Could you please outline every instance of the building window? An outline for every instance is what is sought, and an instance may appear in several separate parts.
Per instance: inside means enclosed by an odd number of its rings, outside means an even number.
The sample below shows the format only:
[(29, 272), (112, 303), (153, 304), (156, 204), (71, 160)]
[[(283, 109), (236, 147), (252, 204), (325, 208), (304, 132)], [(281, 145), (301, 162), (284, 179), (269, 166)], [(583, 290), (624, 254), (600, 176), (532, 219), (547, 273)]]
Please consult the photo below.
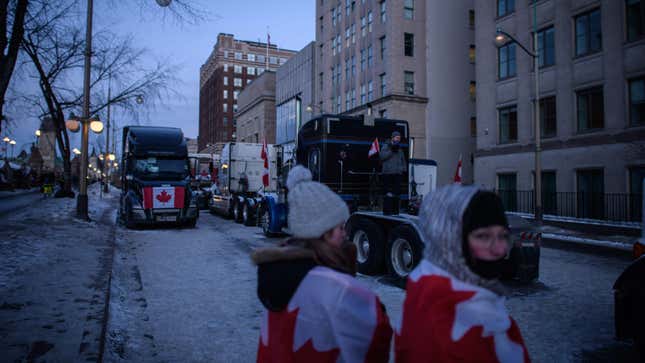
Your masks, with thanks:
[(645, 77), (634, 79), (629, 81), (630, 117), (630, 126), (641, 126), (645, 125)]
[(413, 19), (414, 5), (414, 0), (404, 0), (404, 10), (403, 14), (405, 19), (411, 20)]
[[(337, 53), (340, 54), (342, 50), (342, 39), (340, 34), (339, 33), (336, 37)], [(286, 63), (286, 59), (284, 58), (280, 58), (280, 59), (282, 63), (280, 64), (284, 64), (285, 61)]]
[(541, 137), (546, 138), (552, 137), (556, 136), (557, 130), (556, 96), (551, 96), (550, 97), (540, 98), (540, 107)]
[(349, 58), (346, 58), (345, 61), (345, 79), (348, 80), (350, 79), (350, 62)]
[(356, 34), (355, 28), (355, 24), (352, 24), (351, 27), (351, 36), (352, 44), (356, 43), (355, 42), (355, 32)]
[(471, 44), (469, 48), (469, 62), (472, 64), (474, 64), (476, 59), (476, 46), (473, 44)]
[(234, 65), (234, 73), (241, 74), (242, 72), (242, 66), (236, 65)]
[(223, 78), (223, 85), (227, 86), (228, 84), (228, 78), (229, 77), (225, 76)]
[(356, 107), (356, 91), (357, 90), (353, 89), (351, 91), (351, 106), (352, 108)]
[(380, 85), (380, 91), (381, 97), (384, 97), (386, 94), (386, 74), (384, 73), (379, 75)]
[(239, 95), (239, 91), (235, 91), (234, 90), (233, 95), (234, 100), (237, 100)]
[(339, 113), (341, 112), (341, 97), (339, 94), (336, 98), (336, 112)]
[(645, 179), (645, 166), (641, 166), (637, 167), (633, 167), (629, 169), (630, 185), (629, 194), (630, 192), (630, 211), (631, 221), (637, 222), (642, 221), (643, 201), (643, 182)]
[(469, 86), (469, 95), (472, 102), (476, 101), (476, 81), (470, 81)]
[(336, 67), (336, 78), (337, 84), (340, 84), (341, 80), (341, 66), (339, 62)]
[(242, 60), (242, 53), (240, 52), (235, 52), (234, 55), (235, 55), (235, 59), (238, 60)]
[(517, 110), (516, 106), (508, 107), (502, 108), (498, 110), (499, 124), (499, 141), (501, 144), (508, 143), (517, 142)]
[(256, 71), (255, 73), (255, 67), (247, 67), (247, 75), (255, 75)]
[(335, 68), (333, 65), (331, 68), (331, 81), (332, 85), (335, 85), (336, 83), (336, 75)]
[(597, 9), (590, 12), (580, 15), (575, 18), (576, 55), (576, 56), (580, 56), (597, 52), (601, 50), (602, 46), (601, 19), (600, 9)]
[(321, 95), (323, 92), (324, 76), (323, 72), (320, 72), (319, 77), (319, 88)]
[(351, 5), (353, 1), (354, 0), (345, 0), (345, 12), (347, 16), (349, 16), (351, 9)]
[(351, 72), (352, 76), (355, 76), (356, 74), (356, 60), (355, 56), (352, 56), (351, 59)]
[(627, 37), (628, 41), (633, 41), (642, 38), (644, 34), (645, 26), (645, 0), (626, 0), (626, 7)]
[[(266, 60), (264, 55), (257, 55), (257, 62), (262, 63), (266, 62), (264, 61)], [(322, 43), (320, 47), (321, 53), (322, 56)]]
[(234, 78), (234, 86), (237, 87), (242, 87), (242, 79), (240, 78)]
[(228, 90), (223, 90), (223, 98), (226, 99), (228, 98)]
[(414, 56), (414, 35), (410, 33), (404, 33), (404, 55), (406, 56), (410, 56), (410, 57)]
[[(556, 177), (556, 171), (543, 171), (541, 176), (542, 204), (542, 209), (545, 214), (557, 214), (557, 200)], [(535, 174), (533, 171), (533, 178), (535, 178)]]
[(228, 112), (228, 105), (227, 103), (223, 103), (223, 112)]
[(337, 13), (336, 11), (337, 17), (337, 22), (340, 23), (342, 19), (342, 8), (339, 1), (339, 3), (337, 9)]
[(595, 169), (593, 170), (577, 170), (577, 217), (580, 218), (604, 219), (604, 177), (602, 169)]
[(233, 104), (233, 111), (236, 112), (238, 111), (238, 106), (237, 104)]
[(373, 15), (372, 11), (368, 11), (367, 17), (368, 21), (368, 32), (372, 32), (373, 16)]
[(337, 21), (336, 15), (337, 13), (336, 7), (333, 7), (331, 13), (332, 11), (332, 25), (336, 27)]
[(367, 67), (369, 68), (373, 66), (373, 50), (372, 45), (369, 45), (367, 51)]
[(332, 46), (331, 44), (332, 51), (332, 55), (336, 55), (336, 37), (332, 37)]
[(604, 126), (604, 120), (603, 89), (601, 85), (600, 87), (596, 87), (577, 92), (577, 110), (578, 132), (582, 132), (590, 130), (602, 129)]
[(281, 65), (286, 63), (287, 61), (287, 59), (285, 58), (279, 58), (279, 64)]
[(468, 14), (468, 23), (470, 27), (474, 27), (475, 25), (475, 12), (473, 9), (469, 9)]
[(248, 78), (246, 80), (246, 85), (249, 85), (252, 81), (252, 79)]
[(497, 185), (498, 193), (501, 199), (503, 204), (506, 211), (517, 211), (517, 177), (516, 173), (501, 173), (497, 175)]
[(257, 67), (256, 72), (256, 73), (258, 76), (262, 74), (263, 72), (264, 74), (265, 69), (262, 67)]
[(361, 36), (363, 37), (366, 35), (367, 31), (367, 21), (366, 17), (361, 17)]
[(224, 63), (223, 68), (223, 72), (228, 72), (228, 64)]
[(386, 1), (384, 0), (379, 3), (380, 5), (380, 19), (382, 23), (385, 23), (386, 21)]
[(513, 0), (498, 0), (497, 3), (497, 16), (500, 17), (504, 16), (511, 13), (515, 11), (514, 7), (515, 1)]
[(503, 79), (515, 76), (516, 74), (516, 47), (515, 43), (510, 43), (498, 48), (498, 73), (499, 79)]
[(366, 64), (366, 51), (363, 49), (361, 49), (360, 54), (360, 70), (363, 71), (365, 70)]
[(227, 126), (228, 122), (228, 118), (227, 117), (223, 117), (223, 126)]
[(414, 72), (406, 71), (404, 73), (404, 91), (406, 94), (413, 95), (414, 93)]
[(223, 54), (224, 58), (228, 58), (228, 57), (229, 54), (227, 50), (224, 50)]
[(360, 89), (360, 100), (361, 104), (365, 104), (366, 102), (366, 88), (365, 84), (361, 84)]
[(476, 117), (475, 118), (474, 116), (470, 118), (470, 131), (471, 137), (475, 137), (477, 136)]
[(385, 59), (386, 45), (386, 38), (387, 37), (383, 36), (379, 38), (380, 48), (380, 59), (383, 60)]
[(367, 101), (370, 102), (373, 100), (373, 82), (370, 80), (368, 83), (368, 90)]
[(350, 109), (350, 91), (347, 91), (345, 97), (345, 111), (351, 110)]
[(269, 63), (272, 64), (278, 64), (278, 62), (277, 57), (273, 56), (269, 57)]
[(550, 66), (555, 64), (555, 50), (554, 27), (549, 27), (549, 28), (542, 30), (538, 32), (538, 45), (539, 63), (539, 67), (545, 67)]

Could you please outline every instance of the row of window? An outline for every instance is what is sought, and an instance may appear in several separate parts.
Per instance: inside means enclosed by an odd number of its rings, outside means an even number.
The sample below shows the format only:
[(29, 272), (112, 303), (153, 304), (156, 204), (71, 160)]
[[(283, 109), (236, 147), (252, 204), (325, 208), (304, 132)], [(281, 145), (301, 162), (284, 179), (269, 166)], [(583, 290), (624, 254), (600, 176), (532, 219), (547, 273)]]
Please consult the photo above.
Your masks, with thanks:
[[(236, 87), (243, 87), (243, 80), (240, 78), (233, 78), (233, 85)], [(228, 86), (229, 84), (229, 78), (228, 76), (224, 76), (223, 79), (223, 84), (224, 86)], [(250, 84), (252, 81), (252, 79), (247, 79), (246, 81), (246, 85)]]
[[(341, 4), (339, 3), (337, 7), (333, 7), (331, 11), (332, 27), (341, 24), (343, 13)], [(407, 19), (413, 19), (414, 7), (414, 0), (404, 0), (404, 17)], [(351, 14), (355, 9), (355, 0), (345, 0), (345, 13), (348, 19), (350, 18)], [(379, 3), (379, 16), (382, 23), (385, 23), (386, 19), (386, 0), (381, 0)], [(367, 22), (371, 24), (372, 18), (372, 11), (368, 10)], [(321, 32), (323, 29), (323, 18), (321, 15), (320, 19), (321, 27)], [(366, 22), (364, 16), (361, 21), (362, 25)], [(365, 0), (361, 0), (361, 4), (365, 4)]]
[[(604, 103), (603, 86), (576, 91), (576, 110), (577, 132), (581, 133), (589, 131), (604, 129)], [(628, 80), (629, 104), (629, 126), (645, 126), (645, 77)], [(518, 135), (517, 106), (513, 105), (498, 109), (499, 135), (499, 143), (513, 143), (518, 141)], [(546, 138), (557, 136), (557, 117), (556, 96), (540, 98), (540, 112), (541, 136)]]
[[(241, 52), (231, 52), (227, 50), (224, 50), (224, 58), (233, 58), (237, 60), (241, 60), (245, 59), (249, 61), (254, 62), (265, 63), (266, 61), (265, 55), (251, 53), (245, 54)], [(286, 63), (287, 59), (285, 58), (273, 56), (269, 56), (269, 64), (277, 64), (281, 65)]]
[[(246, 74), (249, 75), (258, 75), (258, 76), (265, 72), (265, 68), (263, 67), (253, 67), (249, 66), (249, 67), (238, 65), (233, 65), (233, 72), (237, 74), (243, 74), (244, 70), (246, 70)], [(231, 67), (227, 64), (225, 64), (227, 63), (223, 64), (223, 70), (224, 72), (228, 72)]]
[[(239, 91), (235, 90), (237, 91), (233, 91), (233, 99), (236, 100), (237, 100), (239, 95)], [(223, 90), (223, 97), (224, 99), (228, 99), (228, 90)]]

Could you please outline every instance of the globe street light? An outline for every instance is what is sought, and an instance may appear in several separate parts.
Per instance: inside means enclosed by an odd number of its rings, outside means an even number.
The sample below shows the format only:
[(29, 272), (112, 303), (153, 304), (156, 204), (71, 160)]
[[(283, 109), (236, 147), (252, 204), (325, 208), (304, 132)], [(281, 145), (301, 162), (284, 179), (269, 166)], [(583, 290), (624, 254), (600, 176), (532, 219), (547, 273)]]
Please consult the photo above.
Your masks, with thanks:
[(12, 148), (11, 149), (11, 158), (15, 157), (14, 156), (14, 150), (16, 143), (16, 141), (14, 140), (10, 140), (9, 143), (10, 144)]
[(540, 113), (539, 74), (539, 51), (538, 42), (537, 19), (537, 1), (535, 1), (533, 6), (534, 14), (533, 24), (534, 30), (533, 34), (534, 42), (534, 51), (532, 52), (511, 35), (498, 27), (496, 31), (495, 41), (499, 47), (510, 42), (517, 44), (522, 50), (534, 59), (535, 89), (535, 120), (534, 124), (535, 142), (535, 174), (534, 178), (535, 192), (535, 207), (534, 218), (537, 223), (541, 225), (543, 218), (542, 210), (541, 155), (541, 140)]

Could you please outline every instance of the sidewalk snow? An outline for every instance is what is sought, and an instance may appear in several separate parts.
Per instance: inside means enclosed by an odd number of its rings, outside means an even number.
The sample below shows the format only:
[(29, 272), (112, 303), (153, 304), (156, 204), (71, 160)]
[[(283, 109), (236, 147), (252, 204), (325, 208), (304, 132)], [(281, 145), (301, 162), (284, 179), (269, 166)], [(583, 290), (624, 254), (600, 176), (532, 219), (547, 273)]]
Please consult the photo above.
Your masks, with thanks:
[(625, 251), (631, 251), (634, 243), (638, 240), (638, 237), (621, 235), (603, 236), (599, 236), (548, 225), (543, 225), (540, 229), (542, 233), (542, 239), (550, 239), (568, 243), (580, 244), (590, 246), (607, 248)]
[(78, 220), (75, 216), (76, 199), (66, 198), (39, 199), (30, 206), (0, 218), (0, 227), (4, 231), (0, 242), (0, 348), (3, 352), (3, 361), (32, 361), (36, 360), (63, 361), (97, 360), (99, 355), (110, 261), (114, 228), (114, 212), (118, 194), (117, 189), (99, 200), (99, 184), (93, 184), (88, 191), (91, 222)]

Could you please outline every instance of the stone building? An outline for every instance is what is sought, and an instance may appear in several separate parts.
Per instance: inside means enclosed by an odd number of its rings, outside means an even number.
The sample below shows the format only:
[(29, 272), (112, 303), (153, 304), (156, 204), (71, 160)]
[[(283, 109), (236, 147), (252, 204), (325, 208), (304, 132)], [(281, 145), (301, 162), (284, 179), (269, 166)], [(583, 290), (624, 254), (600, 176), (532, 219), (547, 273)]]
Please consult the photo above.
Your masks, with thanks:
[(276, 139), (276, 103), (275, 99), (276, 85), (276, 79), (275, 72), (271, 71), (266, 71), (251, 84), (246, 87), (239, 95), (238, 101), (239, 107), (238, 111), (235, 115), (235, 122), (237, 126), (237, 131), (236, 140), (241, 142), (260, 143), (266, 140), (267, 144), (274, 144)]

